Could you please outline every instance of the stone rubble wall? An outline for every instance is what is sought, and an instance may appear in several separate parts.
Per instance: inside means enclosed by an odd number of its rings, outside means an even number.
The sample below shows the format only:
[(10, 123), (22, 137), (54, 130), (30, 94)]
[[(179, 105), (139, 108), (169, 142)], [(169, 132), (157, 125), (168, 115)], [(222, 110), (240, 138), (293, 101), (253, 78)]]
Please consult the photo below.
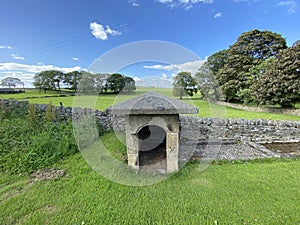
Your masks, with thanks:
[(296, 140), (300, 140), (300, 121), (277, 121), (257, 119), (252, 120), (238, 119), (224, 119), (208, 118), (188, 117), (182, 116), (180, 118), (181, 122), (181, 126), (182, 136), (201, 139), (216, 140), (228, 140), (259, 141), (270, 141), (279, 140), (283, 141)]
[[(221, 140), (264, 141), (270, 141), (279, 140), (283, 141), (294, 140), (300, 140), (300, 121), (277, 121), (257, 119), (256, 120), (234, 119), (227, 119), (205, 118), (184, 116), (180, 116), (180, 138), (185, 139)], [(95, 116), (97, 121), (104, 130), (125, 131), (125, 119), (121, 116), (114, 116), (108, 115), (104, 112), (97, 110), (82, 108), (51, 106), (56, 120), (63, 120), (80, 118), (83, 115), (90, 115)], [(29, 101), (21, 101), (0, 99), (0, 111), (4, 109), (14, 108), (16, 111), (25, 112), (27, 113), (29, 109)], [(44, 104), (35, 104), (34, 106), (37, 114), (42, 117), (45, 115), (48, 105)]]

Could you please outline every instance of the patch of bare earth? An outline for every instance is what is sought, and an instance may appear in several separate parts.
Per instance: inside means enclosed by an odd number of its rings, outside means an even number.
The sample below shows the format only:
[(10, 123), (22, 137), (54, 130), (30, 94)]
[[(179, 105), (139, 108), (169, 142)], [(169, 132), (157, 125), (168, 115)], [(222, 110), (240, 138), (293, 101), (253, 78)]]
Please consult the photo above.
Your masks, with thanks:
[(42, 169), (32, 173), (30, 176), (31, 176), (31, 180), (29, 181), (23, 182), (25, 183), (21, 186), (17, 186), (16, 188), (9, 189), (11, 190), (4, 192), (0, 195), (0, 203), (1, 203), (15, 197), (19, 195), (25, 191), (29, 188), (36, 182), (46, 180), (51, 180), (56, 179), (60, 177), (70, 177), (70, 175), (66, 174), (67, 173), (63, 170), (56, 169), (52, 168), (53, 169)]
[(51, 180), (56, 179), (60, 177), (66, 177), (68, 176), (65, 171), (66, 170), (58, 169), (50, 168), (52, 169), (42, 169), (32, 173), (31, 175), (32, 181), (33, 182), (41, 181), (46, 180)]

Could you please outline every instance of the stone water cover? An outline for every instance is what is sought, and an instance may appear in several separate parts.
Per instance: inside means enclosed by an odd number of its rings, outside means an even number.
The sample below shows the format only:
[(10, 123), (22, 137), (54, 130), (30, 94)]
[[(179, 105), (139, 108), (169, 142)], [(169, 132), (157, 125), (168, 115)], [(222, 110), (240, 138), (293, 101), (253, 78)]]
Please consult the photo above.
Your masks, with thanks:
[(155, 114), (198, 114), (198, 108), (180, 101), (163, 95), (155, 92), (148, 92), (138, 96), (134, 98), (120, 103), (106, 109), (106, 114), (123, 115), (134, 115)]

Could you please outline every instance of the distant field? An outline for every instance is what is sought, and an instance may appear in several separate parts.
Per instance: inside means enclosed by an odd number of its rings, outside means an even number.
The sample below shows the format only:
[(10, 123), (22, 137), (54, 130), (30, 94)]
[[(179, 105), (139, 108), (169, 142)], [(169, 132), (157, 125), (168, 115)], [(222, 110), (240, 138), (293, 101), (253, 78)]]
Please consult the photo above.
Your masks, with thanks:
[(10, 98), (15, 99), (27, 99), (31, 98), (48, 97), (48, 96), (51, 97), (62, 95), (67, 95), (71, 93), (65, 90), (61, 92), (53, 91), (47, 91), (45, 94), (42, 90), (42, 92), (38, 92), (40, 91), (36, 89), (27, 89), (26, 88), (25, 93), (13, 94), (0, 94), (0, 99), (6, 99)]
[[(228, 107), (219, 106), (214, 104), (210, 104), (206, 101), (200, 99), (200, 95), (196, 95), (191, 98), (186, 97), (182, 100), (189, 104), (191, 104), (199, 108), (199, 117), (237, 118), (252, 119), (259, 119), (282, 120), (300, 120), (300, 117), (278, 114), (271, 113), (255, 112), (245, 111)], [(100, 110), (104, 110), (112, 105), (129, 99), (146, 92), (151, 91), (155, 91), (170, 97), (172, 97), (172, 89), (160, 88), (151, 88), (139, 87), (136, 92), (130, 94), (126, 94), (112, 95), (113, 94), (102, 95), (98, 97), (96, 104), (93, 104), (92, 101), (96, 101), (96, 96), (76, 96), (76, 105), (83, 107), (94, 107)], [(38, 90), (29, 90), (25, 93), (19, 94), (4, 95), (0, 95), (0, 98), (14, 98), (20, 100), (29, 100), (30, 103), (41, 104), (50, 104), (59, 106), (61, 101), (64, 106), (72, 107), (74, 103), (74, 96), (58, 97), (58, 95), (68, 95), (68, 93), (49, 92), (45, 93), (39, 93)], [(43, 97), (48, 96), (50, 97)]]

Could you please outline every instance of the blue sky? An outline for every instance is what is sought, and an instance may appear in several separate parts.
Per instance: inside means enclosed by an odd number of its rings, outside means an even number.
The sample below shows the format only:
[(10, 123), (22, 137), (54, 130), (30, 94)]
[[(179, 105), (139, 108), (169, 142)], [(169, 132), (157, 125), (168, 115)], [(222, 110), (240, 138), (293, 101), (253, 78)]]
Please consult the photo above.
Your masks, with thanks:
[[(139, 82), (148, 83), (147, 76), (153, 82), (163, 86), (165, 81), (171, 82), (172, 78), (178, 71), (199, 67), (205, 58), (218, 51), (227, 48), (236, 41), (240, 34), (253, 29), (268, 30), (281, 34), (286, 39), (289, 46), (300, 38), (299, 20), (300, 2), (295, 0), (156, 0), (59, 0), (1, 0), (0, 19), (0, 80), (8, 76), (18, 77), (25, 82), (26, 86), (31, 86), (32, 78), (35, 73), (49, 69), (56, 69), (65, 72), (76, 70), (88, 70), (95, 60), (102, 55), (119, 46), (137, 41), (154, 40), (174, 43), (195, 53), (199, 58), (189, 62), (183, 57), (182, 61), (163, 63), (151, 61), (139, 62), (133, 65), (126, 65), (120, 72), (133, 77)], [(166, 50), (157, 48), (158, 56)], [(117, 57), (116, 60), (122, 60)]]

